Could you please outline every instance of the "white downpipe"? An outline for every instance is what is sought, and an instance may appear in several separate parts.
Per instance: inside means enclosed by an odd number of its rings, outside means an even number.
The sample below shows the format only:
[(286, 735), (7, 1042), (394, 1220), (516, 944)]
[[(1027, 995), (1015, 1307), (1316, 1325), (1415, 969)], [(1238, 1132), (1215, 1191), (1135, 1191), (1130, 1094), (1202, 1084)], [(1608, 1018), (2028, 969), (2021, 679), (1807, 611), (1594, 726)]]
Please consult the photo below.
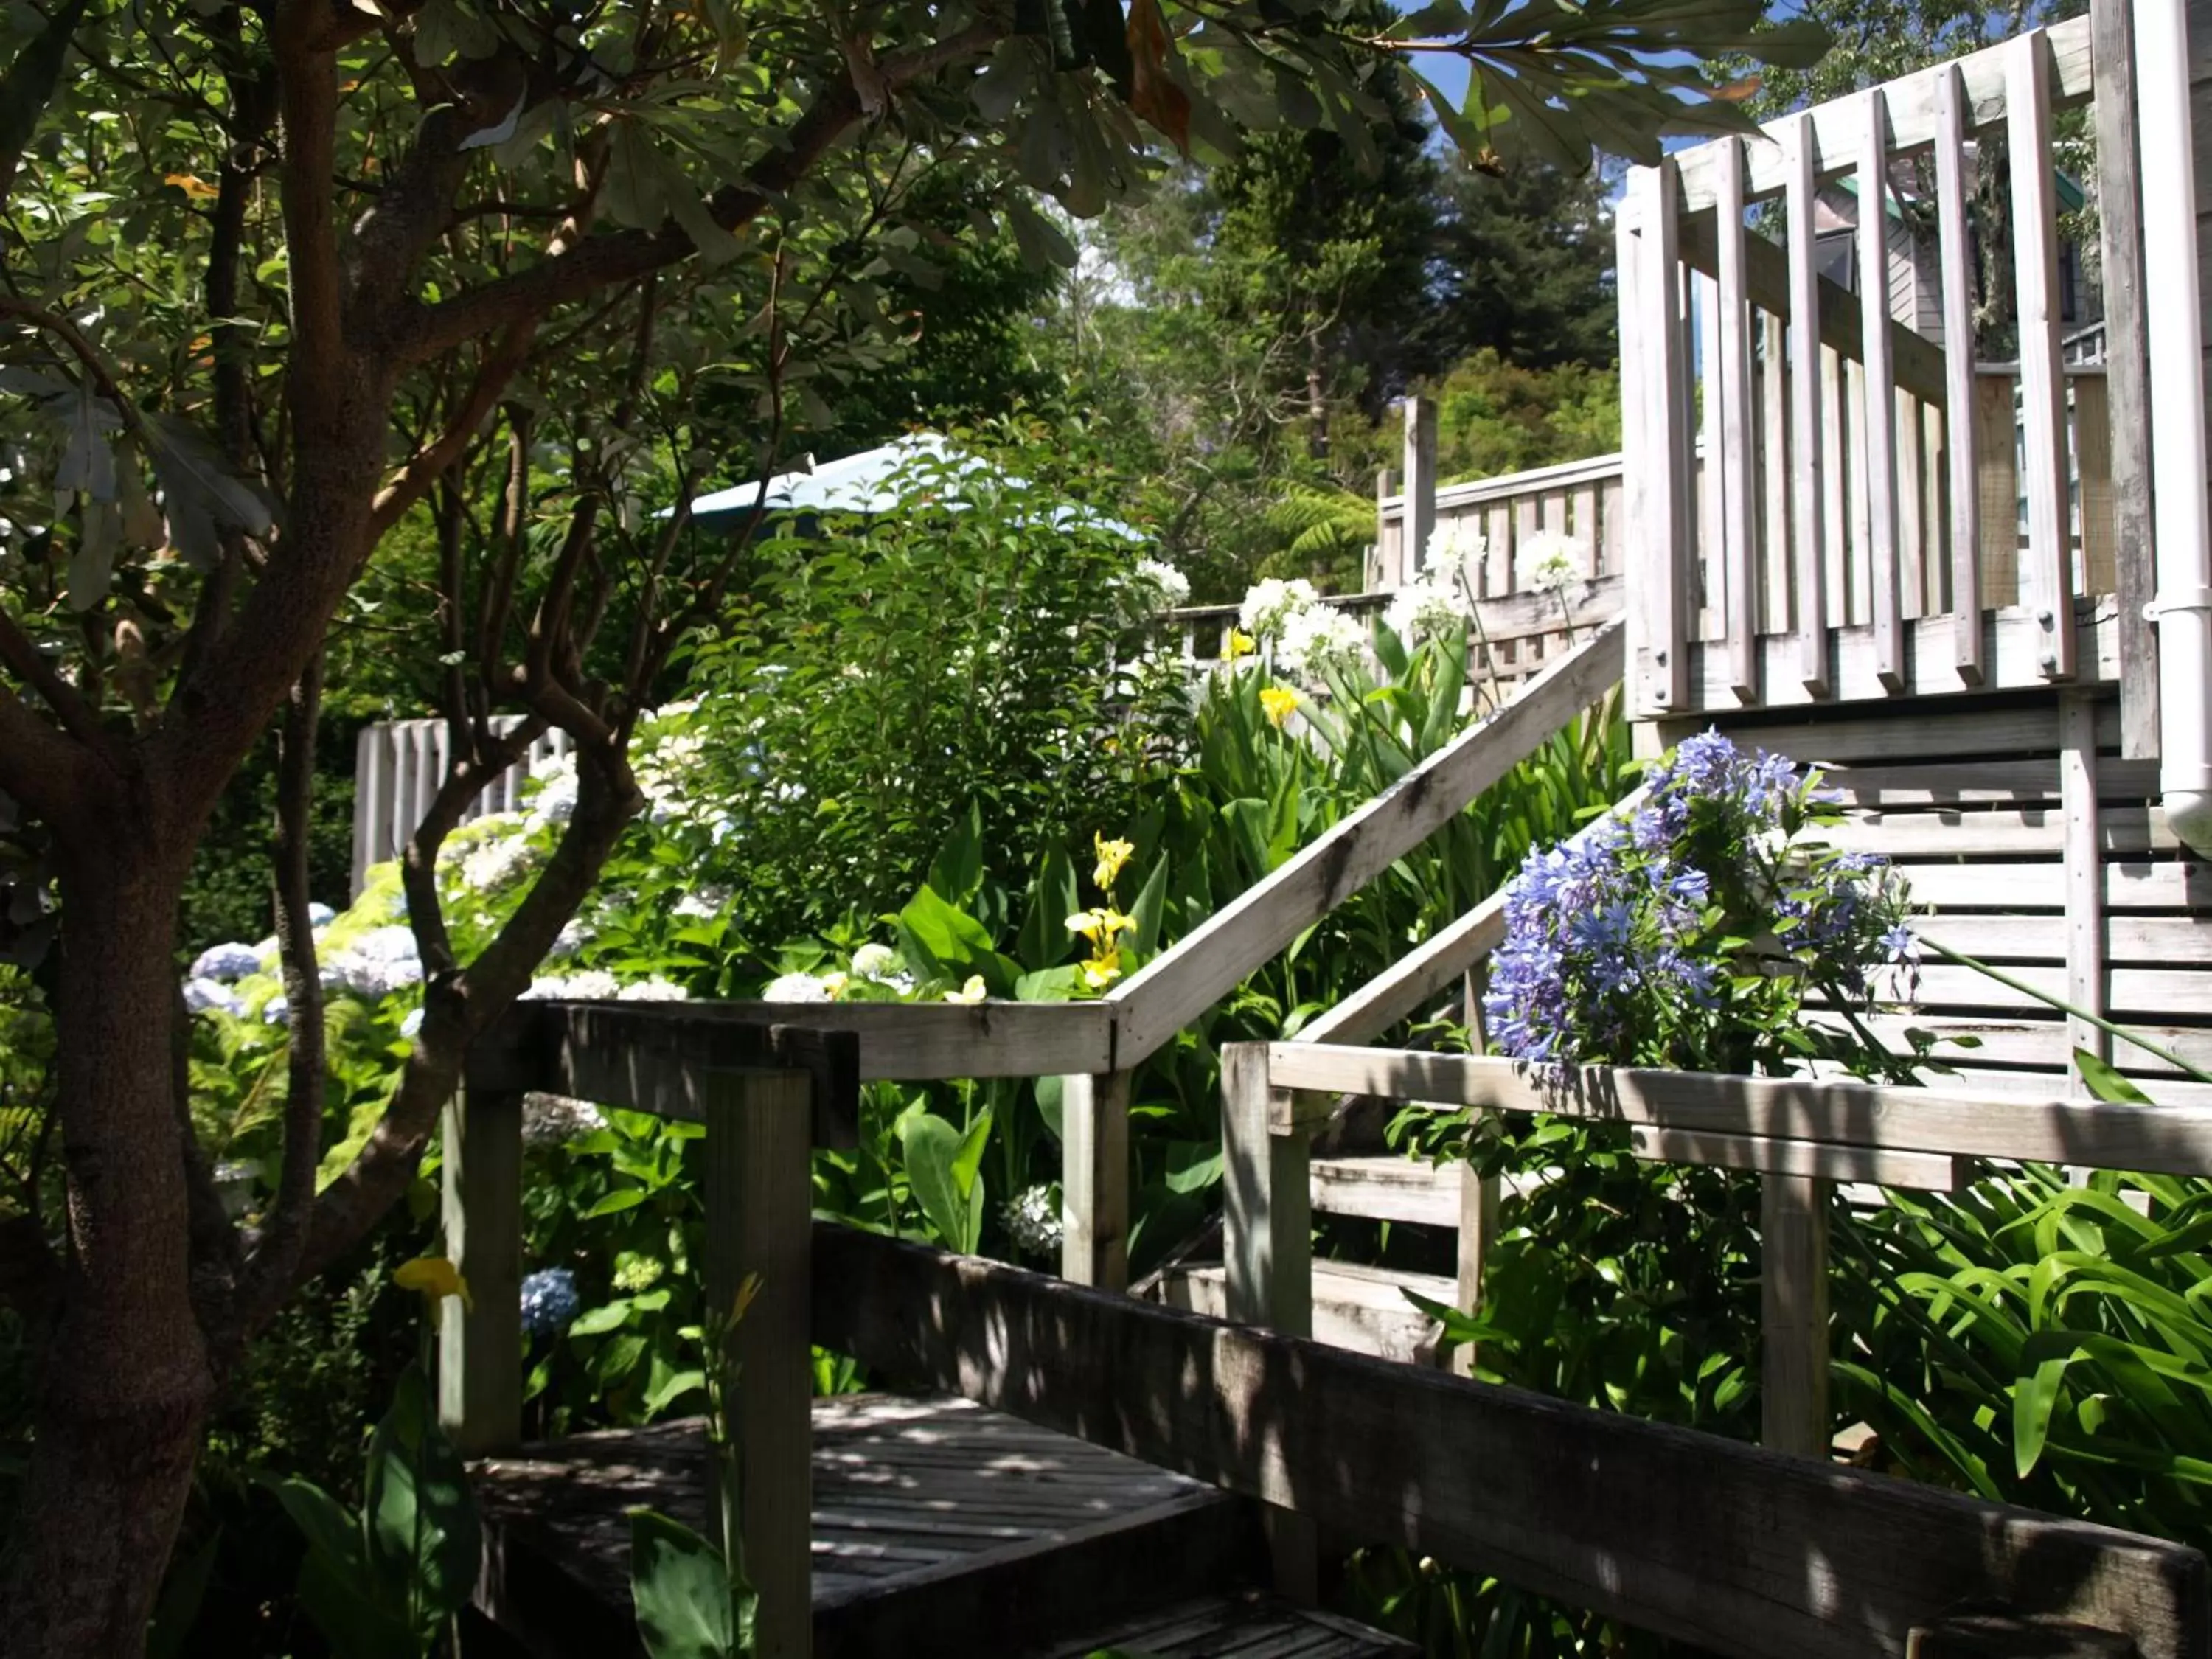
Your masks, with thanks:
[(2151, 429), (2156, 595), (2150, 611), (2160, 632), (2160, 789), (2169, 823), (2179, 838), (2199, 852), (2212, 851), (2212, 523), (2209, 523), (2203, 344), (2197, 243), (2197, 204), (2193, 166), (2188, 28), (2184, 0), (2133, 0), (2133, 18), (2139, 103)]

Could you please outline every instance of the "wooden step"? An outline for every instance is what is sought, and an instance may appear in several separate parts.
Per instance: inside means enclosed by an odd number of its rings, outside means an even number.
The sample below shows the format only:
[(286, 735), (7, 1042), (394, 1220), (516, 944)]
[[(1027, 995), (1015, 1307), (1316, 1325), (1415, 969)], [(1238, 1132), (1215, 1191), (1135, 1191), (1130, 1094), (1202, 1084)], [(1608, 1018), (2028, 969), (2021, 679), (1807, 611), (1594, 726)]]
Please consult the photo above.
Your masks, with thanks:
[[(1313, 1337), (1320, 1342), (1402, 1363), (1428, 1365), (1437, 1364), (1437, 1326), (1404, 1297), (1404, 1289), (1448, 1304), (1456, 1301), (1456, 1283), (1449, 1278), (1334, 1261), (1313, 1263)], [(1227, 1317), (1225, 1269), (1220, 1263), (1200, 1263), (1179, 1268), (1162, 1279), (1161, 1299), (1169, 1305), (1217, 1317)]]
[(1239, 1659), (1401, 1659), (1421, 1653), (1419, 1646), (1337, 1616), (1295, 1607), (1274, 1597), (1254, 1592), (1205, 1597), (1095, 1630), (1088, 1635), (1036, 1650), (1027, 1659), (1080, 1659), (1101, 1650), (1158, 1656), (1162, 1659), (1210, 1659), (1230, 1654)]
[[(1259, 1581), (1265, 1548), (1252, 1506), (1213, 1487), (951, 1397), (871, 1395), (814, 1401), (813, 1583), (816, 1658), (1021, 1652), (1086, 1628)], [(646, 1504), (704, 1529), (706, 1454), (702, 1425), (692, 1420), (570, 1437), (477, 1464), (471, 1472), (488, 1540), (477, 1605), (536, 1659), (629, 1659), (641, 1654), (629, 1592), (629, 1508)]]
[[(1438, 1164), (1405, 1156), (1385, 1154), (1313, 1159), (1310, 1165), (1310, 1204), (1315, 1212), (1456, 1229), (1461, 1222), (1462, 1184), (1468, 1165), (1456, 1160)], [(1507, 1194), (1524, 1196), (1543, 1182), (1543, 1173), (1511, 1174), (1504, 1178)]]

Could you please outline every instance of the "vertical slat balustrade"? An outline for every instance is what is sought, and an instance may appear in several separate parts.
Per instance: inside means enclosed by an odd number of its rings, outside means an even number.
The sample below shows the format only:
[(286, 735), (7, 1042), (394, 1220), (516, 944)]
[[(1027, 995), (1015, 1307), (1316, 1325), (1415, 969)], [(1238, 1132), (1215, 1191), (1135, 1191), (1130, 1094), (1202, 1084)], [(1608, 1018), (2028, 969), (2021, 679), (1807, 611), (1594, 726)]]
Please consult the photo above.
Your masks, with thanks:
[(1974, 266), (1965, 163), (1966, 93), (1956, 67), (1946, 67), (1936, 82), (1934, 159), (1938, 199), (1939, 252), (1946, 363), (1946, 410), (1951, 565), (1951, 610), (1955, 617), (1954, 665), (1963, 684), (1981, 685), (1988, 670), (1983, 656), (1982, 539), (1974, 362)]
[(2044, 637), (2038, 667), (2046, 679), (2071, 679), (2076, 672), (2064, 388), (2060, 347), (2057, 285), (2058, 243), (2051, 131), (2049, 48), (2045, 36), (2039, 30), (2019, 37), (2007, 47), (2007, 125), (2010, 170), (2029, 534), (2029, 599)]
[(1784, 126), (1779, 136), (1785, 159), (1785, 207), (1790, 307), (1791, 421), (1795, 557), (1791, 623), (1796, 672), (1805, 690), (1815, 698), (1826, 696), (1831, 681), (1826, 605), (1827, 515), (1823, 473), (1828, 447), (1823, 422), (1824, 356), (1819, 336), (1820, 293), (1814, 232), (1817, 158), (1811, 117), (1801, 114)]
[(1751, 319), (1746, 274), (1744, 156), (1737, 139), (1723, 139), (1717, 216), (1719, 254), (1716, 326), (1709, 337), (1717, 343), (1718, 363), (1707, 365), (1707, 407), (1717, 406), (1718, 446), (1708, 445), (1707, 465), (1717, 471), (1724, 613), (1730, 689), (1747, 704), (1758, 701), (1758, 614), (1756, 585), (1756, 504), (1753, 448), (1756, 428), (1752, 412)]
[(1878, 86), (1864, 94), (1864, 126), (1857, 169), (1858, 188), (1859, 306), (1863, 356), (1861, 431), (1866, 485), (1868, 584), (1867, 603), (1873, 638), (1875, 676), (1886, 690), (1904, 690), (1905, 679), (1901, 584), (1895, 420), (1895, 377), (1889, 331), (1888, 118), (1887, 95)]
[(1779, 315), (1762, 311), (1759, 391), (1762, 445), (1759, 477), (1762, 501), (1761, 558), (1763, 595), (1759, 627), (1764, 633), (1787, 633), (1790, 617), (1790, 525), (1792, 451), (1790, 442), (1790, 392), (1788, 380), (1786, 327)]

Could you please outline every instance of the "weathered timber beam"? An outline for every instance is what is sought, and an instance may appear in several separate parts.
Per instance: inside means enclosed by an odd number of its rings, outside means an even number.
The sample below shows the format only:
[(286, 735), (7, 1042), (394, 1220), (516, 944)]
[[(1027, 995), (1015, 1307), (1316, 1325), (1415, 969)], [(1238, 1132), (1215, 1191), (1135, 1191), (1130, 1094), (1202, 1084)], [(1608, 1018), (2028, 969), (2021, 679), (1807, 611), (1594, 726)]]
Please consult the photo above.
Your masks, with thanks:
[(812, 1340), (888, 1374), (957, 1391), (990, 1407), (1328, 1523), (1347, 1534), (1419, 1551), (1726, 1654), (1832, 1659), (1905, 1653), (1911, 1632), (1967, 1605), (2064, 1620), (2131, 1638), (2145, 1659), (2209, 1659), (2205, 1558), (2183, 1547), (1479, 1382), (1071, 1285), (1042, 1275), (817, 1222)]
[[(1942, 347), (1892, 319), (1887, 325), (1896, 385), (1932, 407), (1943, 408), (1948, 398), (1946, 362)], [(1753, 306), (1788, 320), (1791, 315), (1788, 260), (1785, 250), (1761, 234), (1747, 232), (1744, 239), (1746, 292)], [(1819, 333), (1821, 343), (1850, 361), (1865, 361), (1858, 296), (1824, 276), (1820, 278)], [(1718, 234), (1713, 207), (1684, 211), (1678, 222), (1679, 247), (1683, 262), (1704, 275), (1717, 278), (1719, 268)]]
[(2190, 1175), (2212, 1172), (2212, 1109), (2061, 1100), (1994, 1099), (1966, 1092), (1794, 1079), (1765, 1079), (1625, 1067), (1553, 1067), (1497, 1058), (1279, 1042), (1269, 1048), (1279, 1133), (1313, 1124), (1318, 1108), (1291, 1091), (1310, 1091), (1622, 1121), (1632, 1124), (1896, 1151)]
[(1620, 679), (1625, 659), (1623, 623), (1609, 622), (1528, 683), (1496, 714), (1415, 767), (1387, 790), (1219, 910), (1176, 945), (1116, 988), (1103, 1005), (1121, 1017), (1119, 1066), (1132, 1068), (1290, 944), (1302, 932), (1424, 841)]

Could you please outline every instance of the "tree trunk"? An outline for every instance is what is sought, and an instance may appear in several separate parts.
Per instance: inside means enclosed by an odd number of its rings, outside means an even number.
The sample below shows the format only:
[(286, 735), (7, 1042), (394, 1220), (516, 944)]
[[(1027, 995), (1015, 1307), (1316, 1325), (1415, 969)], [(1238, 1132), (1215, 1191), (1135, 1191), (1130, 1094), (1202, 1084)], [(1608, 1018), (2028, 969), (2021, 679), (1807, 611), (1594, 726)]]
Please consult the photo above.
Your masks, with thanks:
[(68, 1188), (69, 1249), (59, 1315), (39, 1355), (35, 1445), (0, 1613), (8, 1651), (31, 1659), (107, 1659), (142, 1651), (149, 1610), (184, 1509), (214, 1381), (207, 1345), (194, 1311), (187, 1179), (173, 1091), (172, 1037), (177, 992), (170, 952), (183, 872), (143, 801), (118, 779), (95, 840), (68, 840), (60, 884), (65, 919), (57, 994), (58, 1108)]

